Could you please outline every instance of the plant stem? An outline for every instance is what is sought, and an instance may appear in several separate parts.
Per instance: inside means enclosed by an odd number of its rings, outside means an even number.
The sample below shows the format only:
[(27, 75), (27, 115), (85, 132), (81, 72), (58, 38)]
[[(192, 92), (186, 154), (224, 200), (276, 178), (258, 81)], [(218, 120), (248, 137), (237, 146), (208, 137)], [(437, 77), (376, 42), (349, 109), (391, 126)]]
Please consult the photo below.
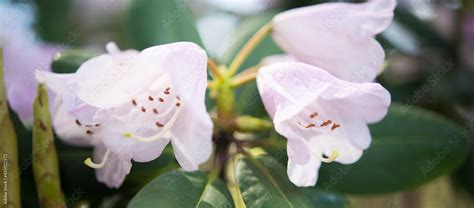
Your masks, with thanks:
[(2, 160), (1, 165), (3, 174), (7, 173), (7, 180), (2, 182), (0, 186), (0, 190), (2, 190), (2, 201), (1, 203), (7, 207), (21, 207), (20, 184), (20, 173), (18, 163), (18, 149), (17, 138), (15, 130), (9, 115), (6, 92), (4, 84), (3, 67), (3, 51), (0, 47), (0, 148), (2, 155)]
[(38, 195), (40, 201), (41, 207), (52, 207), (56, 208), (61, 207), (66, 207), (64, 196), (61, 187), (59, 172), (59, 164), (57, 154), (54, 143), (54, 139), (49, 111), (48, 98), (47, 90), (44, 84), (38, 84), (37, 96), (34, 103), (33, 149), (33, 169)]
[(222, 75), (217, 64), (216, 65), (215, 61), (209, 58), (208, 61), (208, 67), (214, 77), (219, 80), (222, 80)]
[(232, 62), (229, 67), (228, 74), (231, 76), (235, 75), (238, 70), (244, 62), (246, 59), (260, 42), (269, 34), (272, 28), (272, 23), (268, 23), (258, 30), (254, 35), (244, 46), (238, 53)]
[(258, 65), (252, 67), (237, 75), (233, 78), (232, 83), (234, 87), (238, 87), (248, 82), (256, 79), (258, 72), (260, 66)]

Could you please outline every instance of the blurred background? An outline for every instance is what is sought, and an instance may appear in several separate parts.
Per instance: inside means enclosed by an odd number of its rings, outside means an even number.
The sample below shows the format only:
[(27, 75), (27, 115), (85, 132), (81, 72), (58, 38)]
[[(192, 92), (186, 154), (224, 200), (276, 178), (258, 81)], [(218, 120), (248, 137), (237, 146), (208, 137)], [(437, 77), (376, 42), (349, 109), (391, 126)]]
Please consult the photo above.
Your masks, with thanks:
[[(63, 73), (74, 72), (79, 64), (91, 56), (104, 52), (106, 42), (115, 41), (121, 49), (133, 48), (142, 49), (151, 45), (183, 40), (195, 41), (205, 47), (211, 57), (220, 63), (228, 63), (244, 42), (262, 25), (270, 20), (275, 14), (288, 9), (327, 2), (320, 0), (183, 0), (175, 10), (166, 10), (169, 0), (61, 0), (42, 0), (22, 1), (11, 1), (32, 9), (31, 24), (37, 41), (56, 45), (61, 53), (57, 55), (52, 70)], [(474, 121), (474, 0), (399, 0), (394, 21), (389, 28), (378, 37), (387, 54), (385, 70), (378, 80), (391, 92), (393, 101), (406, 104), (408, 113), (411, 107), (419, 107), (436, 112), (461, 125)], [(96, 182), (93, 170), (81, 166), (84, 157), (91, 154), (87, 148), (72, 148), (58, 142), (63, 178), (63, 185), (69, 200), (78, 207), (115, 207), (127, 202), (134, 192), (156, 175), (176, 167), (171, 154), (165, 154), (152, 164), (136, 164), (124, 186), (118, 190), (110, 190)], [(471, 152), (464, 164), (451, 175), (440, 177), (426, 184), (395, 193), (365, 196), (351, 195), (349, 199), (351, 207), (473, 207), (474, 185), (474, 152), (471, 146)], [(27, 139), (20, 141), (24, 177), (22, 177), (24, 207), (35, 207), (36, 196), (31, 175), (31, 165), (28, 161), (31, 147)], [(282, 52), (269, 40), (265, 40), (245, 66), (255, 65), (261, 57)], [(239, 111), (254, 115), (266, 115), (258, 98), (241, 106)], [(30, 133), (17, 120), (16, 125), (21, 137), (28, 137)], [(239, 96), (245, 97), (256, 88), (252, 84), (240, 90)], [(179, 26), (185, 30), (169, 30), (179, 24), (188, 24), (182, 19), (191, 19), (194, 25)], [(403, 166), (404, 160), (393, 166)]]

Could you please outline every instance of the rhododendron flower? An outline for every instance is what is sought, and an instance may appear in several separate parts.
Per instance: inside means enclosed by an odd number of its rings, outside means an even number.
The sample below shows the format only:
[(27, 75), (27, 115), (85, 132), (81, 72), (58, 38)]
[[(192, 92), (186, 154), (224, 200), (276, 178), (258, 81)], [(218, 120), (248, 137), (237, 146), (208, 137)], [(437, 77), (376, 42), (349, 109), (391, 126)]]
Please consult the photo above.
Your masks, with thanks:
[(396, 5), (396, 0), (370, 0), (365, 3), (328, 3), (294, 9), (279, 14), (273, 19), (272, 36), (276, 43), (287, 53), (295, 58), (299, 61), (317, 66), (328, 71), (333, 75), (341, 79), (354, 82), (372, 82), (381, 70), (385, 55), (384, 51), (380, 44), (375, 40), (374, 36), (387, 28), (393, 17), (393, 11)]
[(24, 124), (28, 124), (32, 122), (33, 108), (33, 101), (36, 95), (36, 82), (33, 75), (35, 70), (41, 70), (50, 71), (50, 66), (54, 55), (58, 50), (54, 45), (46, 44), (40, 42), (36, 39), (35, 34), (32, 28), (33, 20), (33, 13), (31, 8), (25, 4), (17, 4), (0, 3), (0, 46), (4, 51), (4, 69), (5, 73), (4, 78), (8, 101), (12, 109), (17, 113)]
[(288, 139), (288, 174), (291, 181), (298, 186), (312, 186), (316, 183), (321, 162), (330, 162), (334, 161), (345, 164), (355, 163), (361, 156), (364, 150), (370, 146), (371, 137), (368, 125), (379, 121), (386, 115), (390, 102), (390, 93), (378, 83), (354, 83), (341, 80), (331, 75), (323, 69), (307, 64), (295, 62), (286, 62), (271, 65), (260, 69), (257, 79), (258, 88), (267, 112), (272, 117), (276, 131)]
[[(86, 162), (88, 166), (98, 169), (98, 179), (113, 187), (119, 187), (131, 166), (130, 161), (147, 162), (155, 159), (160, 155), (167, 144), (171, 141), (176, 158), (183, 169), (189, 171), (197, 170), (199, 165), (208, 159), (212, 150), (211, 138), (213, 125), (204, 105), (205, 93), (207, 85), (207, 57), (205, 52), (195, 44), (186, 42), (176, 43), (152, 47), (139, 52), (134, 50), (120, 51), (112, 42), (106, 46), (110, 54), (104, 54), (89, 60), (82, 65), (75, 74), (56, 74), (45, 72), (38, 73), (38, 79), (46, 83), (55, 94), (61, 95), (62, 103), (66, 108), (69, 115), (73, 115), (76, 119), (61, 118), (54, 118), (54, 124), (56, 132), (62, 132), (62, 128), (70, 128), (74, 124), (79, 131), (69, 136), (86, 135), (99, 139), (95, 143), (94, 163), (90, 158)], [(67, 130), (65, 134), (76, 131)]]

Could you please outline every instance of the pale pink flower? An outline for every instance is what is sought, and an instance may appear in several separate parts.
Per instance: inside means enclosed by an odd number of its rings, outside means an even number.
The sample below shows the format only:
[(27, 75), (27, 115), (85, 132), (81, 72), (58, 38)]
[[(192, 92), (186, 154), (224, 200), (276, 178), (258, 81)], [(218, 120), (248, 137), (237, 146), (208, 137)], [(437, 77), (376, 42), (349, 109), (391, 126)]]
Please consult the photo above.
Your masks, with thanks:
[(281, 13), (274, 17), (273, 22), (272, 36), (275, 41), (285, 52), (294, 57), (299, 61), (314, 65), (329, 71), (333, 75), (341, 79), (354, 82), (372, 82), (381, 70), (385, 55), (384, 51), (380, 44), (375, 40), (374, 36), (386, 29), (391, 22), (393, 17), (393, 11), (396, 5), (396, 0), (370, 0), (365, 3), (328, 3), (294, 9)]
[(204, 101), (207, 84), (207, 57), (205, 52), (195, 44), (186, 42), (169, 44), (151, 47), (140, 52), (132, 50), (120, 51), (112, 42), (106, 46), (110, 54), (104, 54), (89, 60), (82, 65), (75, 74), (56, 74), (44, 72), (40, 72), (37, 77), (44, 82), (56, 94), (61, 96), (62, 102), (69, 114), (73, 115), (75, 119), (62, 118), (67, 124), (55, 123), (56, 132), (63, 132), (59, 127), (70, 128), (72, 124), (78, 126), (79, 130), (76, 134), (90, 135), (90, 141), (95, 146), (94, 161), (101, 161), (98, 165), (89, 159), (85, 162), (90, 166), (98, 169), (97, 176), (99, 180), (112, 187), (118, 187), (129, 172), (131, 165), (130, 161), (147, 162), (159, 157), (166, 145), (171, 141), (176, 158), (183, 169), (189, 171), (196, 171), (199, 165), (208, 159), (212, 151), (212, 131), (213, 125), (205, 107)]
[(38, 41), (36, 35), (33, 30), (33, 9), (25, 4), (18, 4), (0, 3), (0, 48), (2, 48), (4, 53), (4, 79), (8, 102), (12, 109), (16, 112), (23, 123), (29, 125), (32, 121), (33, 107), (33, 101), (36, 95), (36, 81), (33, 75), (35, 70), (41, 70), (50, 71), (50, 65), (53, 59), (54, 54), (58, 52), (58, 47)]
[(386, 115), (390, 102), (390, 93), (378, 83), (355, 83), (341, 80), (331, 75), (323, 69), (307, 64), (295, 62), (285, 62), (271, 65), (260, 69), (257, 79), (258, 88), (267, 112), (273, 119), (274, 125), (277, 132), (288, 139), (288, 174), (291, 181), (298, 186), (312, 186), (316, 183), (321, 162), (330, 162), (334, 161), (345, 164), (350, 164), (356, 162), (370, 145), (371, 137), (368, 125), (379, 121)]

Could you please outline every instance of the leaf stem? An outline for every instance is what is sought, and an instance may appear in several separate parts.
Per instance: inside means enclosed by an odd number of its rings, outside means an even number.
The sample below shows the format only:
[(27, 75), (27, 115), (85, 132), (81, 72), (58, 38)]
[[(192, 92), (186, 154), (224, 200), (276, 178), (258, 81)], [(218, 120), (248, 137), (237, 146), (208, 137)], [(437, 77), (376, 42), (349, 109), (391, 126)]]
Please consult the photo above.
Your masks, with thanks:
[(218, 66), (215, 61), (209, 58), (208, 61), (208, 67), (214, 77), (219, 80), (222, 80), (222, 75), (220, 71)]
[(3, 199), (2, 204), (8, 207), (21, 207), (20, 184), (20, 172), (18, 162), (18, 149), (17, 136), (12, 121), (10, 120), (6, 92), (4, 84), (3, 59), (3, 49), (0, 48), (0, 149), (2, 156), (1, 168), (3, 166), (2, 173), (7, 173), (7, 179), (0, 184), (0, 189), (2, 192)]
[(232, 81), (232, 83), (234, 87), (238, 87), (248, 82), (255, 80), (257, 76), (260, 66), (258, 65), (256, 65), (235, 76)]
[(246, 59), (260, 42), (269, 34), (272, 28), (272, 24), (271, 23), (267, 23), (258, 30), (254, 35), (244, 46), (238, 53), (230, 65), (227, 73), (231, 76), (235, 75), (238, 70), (244, 62)]

